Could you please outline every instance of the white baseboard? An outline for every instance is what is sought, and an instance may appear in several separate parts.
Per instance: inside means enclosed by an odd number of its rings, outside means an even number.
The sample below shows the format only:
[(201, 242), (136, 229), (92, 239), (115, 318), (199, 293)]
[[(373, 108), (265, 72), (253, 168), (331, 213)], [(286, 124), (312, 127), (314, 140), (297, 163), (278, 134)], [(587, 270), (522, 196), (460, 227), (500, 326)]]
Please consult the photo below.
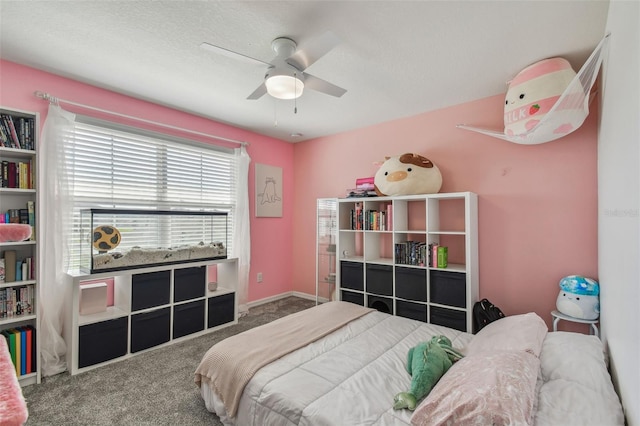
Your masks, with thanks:
[(312, 295), (305, 293), (294, 291), (290, 291), (292, 292), (287, 292), (265, 298), (253, 301), (247, 303), (248, 308), (250, 308), (282, 299), (287, 297), (294, 296), (313, 301), (317, 300), (316, 299), (315, 295)]

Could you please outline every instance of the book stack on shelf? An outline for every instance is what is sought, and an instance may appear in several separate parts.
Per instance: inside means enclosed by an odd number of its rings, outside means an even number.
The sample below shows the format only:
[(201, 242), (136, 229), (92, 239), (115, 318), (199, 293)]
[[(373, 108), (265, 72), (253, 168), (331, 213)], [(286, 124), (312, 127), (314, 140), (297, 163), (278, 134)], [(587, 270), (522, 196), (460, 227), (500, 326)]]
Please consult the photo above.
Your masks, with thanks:
[(369, 177), (365, 178), (357, 178), (355, 188), (348, 189), (346, 190), (347, 198), (364, 197), (373, 197), (377, 196), (375, 189), (374, 181), (374, 177)]
[(351, 217), (350, 221), (352, 230), (364, 230), (387, 231), (392, 230), (392, 204), (388, 203), (381, 205), (379, 209), (369, 209), (364, 212), (362, 203), (357, 202), (351, 212)]
[(0, 283), (7, 283), (23, 281), (35, 280), (35, 264), (32, 257), (28, 256), (21, 259), (17, 259), (17, 255), (15, 250), (5, 250), (2, 259), (0, 259)]
[(13, 318), (25, 315), (32, 315), (34, 312), (34, 292), (35, 290), (33, 285), (26, 285), (22, 286), (0, 288), (0, 318)]
[(1, 331), (0, 333), (6, 340), (12, 362), (15, 367), (17, 376), (21, 376), (33, 373), (37, 371), (36, 336), (36, 330), (32, 325), (27, 325)]
[(27, 117), (17, 117), (7, 114), (0, 114), (0, 146), (10, 148), (30, 150), (35, 150), (35, 122), (33, 118)]
[(407, 241), (400, 243), (396, 243), (395, 248), (395, 263), (401, 264), (419, 266), (425, 266), (430, 258), (430, 255), (426, 243), (418, 241)]
[(15, 161), (3, 160), (0, 164), (0, 185), (4, 188), (29, 189), (33, 189), (34, 187), (32, 168), (32, 161)]
[(429, 266), (436, 268), (446, 268), (448, 265), (448, 247), (439, 245), (434, 243), (435, 244), (429, 244)]

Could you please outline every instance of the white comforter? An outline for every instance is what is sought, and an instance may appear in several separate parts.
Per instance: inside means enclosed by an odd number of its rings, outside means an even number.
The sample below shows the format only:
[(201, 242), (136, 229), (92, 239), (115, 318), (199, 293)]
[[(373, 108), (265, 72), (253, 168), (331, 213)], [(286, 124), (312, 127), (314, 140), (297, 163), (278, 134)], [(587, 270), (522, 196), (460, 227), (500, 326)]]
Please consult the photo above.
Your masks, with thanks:
[[(405, 410), (394, 411), (392, 407), (394, 394), (409, 389), (411, 377), (405, 371), (406, 353), (418, 343), (439, 334), (449, 337), (456, 348), (463, 349), (475, 336), (450, 329), (377, 312), (372, 312), (350, 323), (339, 330), (260, 369), (246, 387), (241, 399), (236, 419), (228, 418), (223, 406), (208, 386), (201, 386), (201, 392), (208, 410), (216, 413), (225, 424), (242, 426), (301, 425), (317, 426), (324, 425), (409, 425), (412, 412)], [(547, 334), (540, 357), (541, 367), (538, 383), (539, 398), (537, 398), (536, 425), (620, 425), (624, 423), (619, 402), (607, 373), (600, 341), (594, 336), (558, 332)], [(584, 357), (588, 365), (582, 363)]]

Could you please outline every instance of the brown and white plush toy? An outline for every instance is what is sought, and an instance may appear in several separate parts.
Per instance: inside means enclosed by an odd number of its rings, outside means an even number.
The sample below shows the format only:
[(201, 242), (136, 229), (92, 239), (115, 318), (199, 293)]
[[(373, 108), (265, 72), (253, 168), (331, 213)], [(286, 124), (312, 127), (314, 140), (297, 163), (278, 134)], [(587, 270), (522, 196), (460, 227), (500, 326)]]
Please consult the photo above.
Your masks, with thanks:
[(374, 178), (375, 190), (378, 195), (383, 196), (426, 194), (438, 193), (442, 185), (442, 177), (438, 168), (431, 160), (418, 154), (412, 153), (406, 153), (402, 155), (393, 157), (386, 157), (386, 161), (384, 162), (376, 173)]

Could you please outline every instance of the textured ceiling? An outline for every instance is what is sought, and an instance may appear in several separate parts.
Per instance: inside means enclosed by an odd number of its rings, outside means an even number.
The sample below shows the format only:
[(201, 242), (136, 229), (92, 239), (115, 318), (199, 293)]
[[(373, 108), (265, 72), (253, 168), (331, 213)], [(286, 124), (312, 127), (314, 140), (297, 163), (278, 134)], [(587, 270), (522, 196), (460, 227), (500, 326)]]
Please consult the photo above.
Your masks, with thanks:
[[(4, 59), (291, 142), (333, 134), (506, 92), (505, 82), (530, 63), (551, 56), (565, 56), (577, 71), (604, 34), (609, 1), (250, 1), (0, 1), (0, 56)], [(306, 70), (310, 73), (348, 90), (340, 99), (307, 89), (297, 101), (297, 115), (292, 101), (276, 100), (267, 95), (257, 100), (245, 99), (263, 80), (266, 68), (203, 50), (198, 46), (204, 41), (268, 62), (274, 57), (270, 41), (282, 35), (293, 39), (300, 45), (329, 30), (340, 38), (340, 44)], [(291, 133), (302, 133), (302, 137), (292, 137)]]

